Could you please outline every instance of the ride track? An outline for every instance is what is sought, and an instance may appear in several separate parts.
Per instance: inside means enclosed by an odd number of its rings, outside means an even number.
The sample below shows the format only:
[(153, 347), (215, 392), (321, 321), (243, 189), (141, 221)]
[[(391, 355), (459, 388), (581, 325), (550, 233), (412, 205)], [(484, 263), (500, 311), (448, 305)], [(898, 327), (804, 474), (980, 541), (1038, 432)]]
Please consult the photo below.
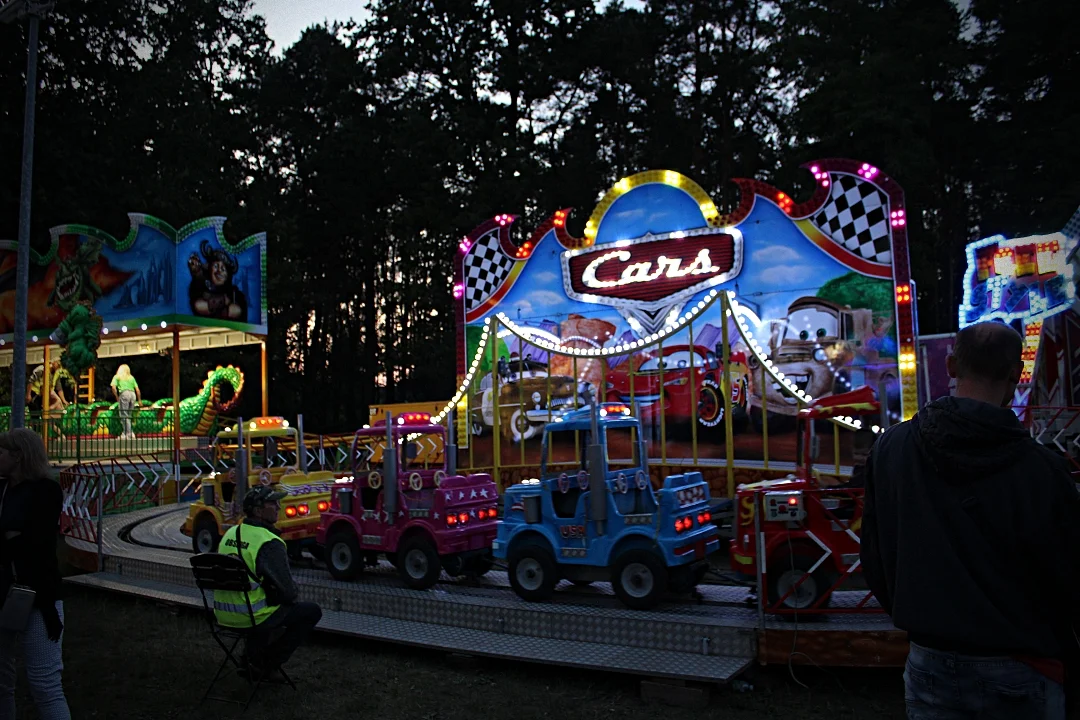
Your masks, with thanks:
[[(418, 591), (405, 588), (388, 561), (366, 570), (359, 582), (338, 582), (306, 556), (292, 570), (305, 600), (317, 601), (325, 610), (319, 631), (443, 651), (684, 680), (726, 684), (758, 662), (806, 661), (837, 665), (896, 665), (903, 662), (889, 646), (899, 634), (884, 615), (834, 614), (813, 622), (767, 618), (762, 628), (745, 587), (713, 584), (699, 586), (700, 598), (672, 597), (653, 611), (633, 611), (621, 606), (607, 582), (579, 588), (563, 580), (551, 603), (527, 603), (512, 592), (505, 572), (497, 569), (480, 578), (443, 576), (432, 590)], [(178, 531), (188, 510), (183, 504), (170, 507), (153, 507), (103, 518), (101, 540), (102, 564), (99, 572), (66, 578), (71, 583), (193, 608), (203, 607), (189, 568), (190, 540)], [(70, 537), (66, 541), (74, 551), (97, 558), (97, 545)], [(855, 605), (864, 592), (834, 592), (834, 606)], [(843, 657), (844, 649), (861, 649), (864, 657)], [(793, 656), (815, 649), (810, 658)]]

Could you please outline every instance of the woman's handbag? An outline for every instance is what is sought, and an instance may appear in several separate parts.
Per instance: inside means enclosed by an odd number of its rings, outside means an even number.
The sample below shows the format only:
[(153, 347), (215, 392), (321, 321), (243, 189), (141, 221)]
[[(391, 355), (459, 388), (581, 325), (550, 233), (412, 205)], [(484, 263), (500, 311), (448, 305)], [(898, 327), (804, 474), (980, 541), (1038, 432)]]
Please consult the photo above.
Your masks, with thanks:
[(15, 632), (20, 632), (25, 630), (33, 611), (36, 591), (31, 588), (14, 583), (9, 590), (4, 603), (0, 611), (0, 629)]

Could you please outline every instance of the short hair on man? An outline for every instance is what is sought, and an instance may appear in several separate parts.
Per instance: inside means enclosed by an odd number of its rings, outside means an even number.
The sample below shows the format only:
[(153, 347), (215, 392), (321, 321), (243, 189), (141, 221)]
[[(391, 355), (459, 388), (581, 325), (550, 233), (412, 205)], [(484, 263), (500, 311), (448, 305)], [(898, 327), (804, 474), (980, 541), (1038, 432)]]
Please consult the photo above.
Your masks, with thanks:
[(996, 322), (982, 322), (966, 327), (957, 333), (953, 350), (957, 379), (972, 378), (992, 382), (1003, 382), (1008, 380), (1022, 360), (1023, 338), (1010, 326)]

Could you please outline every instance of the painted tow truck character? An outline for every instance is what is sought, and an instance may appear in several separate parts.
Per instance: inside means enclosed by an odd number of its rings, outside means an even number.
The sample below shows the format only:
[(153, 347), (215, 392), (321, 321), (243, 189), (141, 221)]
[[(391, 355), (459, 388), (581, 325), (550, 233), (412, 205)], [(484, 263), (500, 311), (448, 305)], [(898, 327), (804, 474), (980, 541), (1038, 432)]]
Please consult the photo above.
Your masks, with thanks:
[(450, 575), (483, 575), (491, 569), (490, 545), (496, 534), (497, 510), (497, 489), (489, 474), (457, 475), (447, 467), (446, 457), (456, 451), (445, 453), (446, 431), (442, 425), (432, 424), (428, 413), (405, 413), (395, 420), (388, 412), (386, 423), (357, 430), (352, 444), (353, 476), (335, 486), (329, 509), (322, 513), (317, 536), (332, 576), (342, 580), (353, 580), (366, 566), (375, 566), (381, 553), (396, 567), (404, 582), (417, 590), (434, 586), (444, 568)]
[[(759, 525), (765, 553), (766, 604), (791, 611), (825, 607), (833, 591), (846, 572), (859, 562), (863, 487), (837, 486), (836, 479), (830, 476), (819, 477), (813, 466), (819, 443), (814, 431), (815, 421), (838, 417), (880, 414), (880, 407), (871, 388), (863, 387), (855, 391), (831, 396), (800, 411), (797, 417), (800, 441), (796, 473), (785, 478), (741, 485), (736, 490), (736, 516), (730, 548), (731, 566), (735, 572), (749, 580), (756, 580), (755, 497), (759, 496), (763, 510)], [(861, 436), (874, 433), (868, 429), (856, 433), (856, 454), (868, 454), (870, 443)]]
[[(306, 452), (302, 444), (302, 435), (282, 417), (260, 417), (245, 423), (244, 427), (233, 426), (219, 433), (216, 441), (219, 453), (232, 443), (236, 443), (236, 458), (238, 466), (225, 473), (217, 473), (202, 480), (200, 499), (191, 505), (189, 515), (180, 531), (192, 538), (193, 550), (197, 553), (214, 552), (224, 532), (242, 518), (242, 511), (236, 495), (237, 472), (246, 473), (247, 488), (258, 484), (272, 486), (288, 495), (282, 502), (277, 526), (293, 557), (298, 557), (304, 548), (316, 551), (315, 536), (321, 512), (329, 507), (330, 492), (334, 482), (334, 473), (327, 471), (306, 472)], [(273, 466), (278, 450), (278, 442), (295, 444), (296, 463)]]
[[(777, 370), (804, 392), (816, 399), (832, 394), (839, 371), (851, 363), (862, 338), (872, 336), (872, 312), (868, 309), (853, 309), (816, 297), (803, 297), (792, 302), (788, 309), (787, 317), (771, 324), (770, 355)], [(798, 402), (796, 398), (785, 393), (779, 383), (773, 382), (755, 390), (759, 401), (764, 390), (764, 403), (771, 411), (792, 416), (798, 411)]]
[[(709, 491), (699, 472), (667, 477), (658, 493), (651, 486), (640, 422), (623, 403), (605, 403), (570, 412), (544, 428), (541, 456), (541, 480), (527, 480), (508, 489), (504, 499), (504, 513), (493, 548), (494, 557), (509, 561), (509, 578), (515, 593), (529, 601), (549, 600), (560, 578), (579, 584), (610, 580), (619, 599), (630, 608), (645, 609), (655, 606), (667, 591), (690, 592), (703, 578), (708, 566), (706, 556), (719, 548), (718, 532), (708, 511)], [(579, 469), (561, 471), (552, 466), (563, 459), (573, 460)], [(630, 457), (626, 467), (612, 467), (613, 457)], [(586, 453), (575, 459), (575, 448), (579, 445)]]
[[(669, 423), (689, 427), (694, 415), (692, 411), (696, 400), (697, 423), (705, 427), (715, 427), (724, 423), (724, 405), (721, 389), (723, 381), (722, 352), (713, 352), (702, 346), (683, 346), (665, 347), (662, 356), (645, 359), (632, 374), (621, 366), (608, 374), (609, 398), (627, 404), (634, 403), (639, 407), (641, 420), (648, 426), (659, 428), (661, 410)], [(744, 352), (732, 352), (727, 372), (731, 387), (732, 419), (736, 428), (743, 426), (748, 418), (747, 410), (750, 382), (748, 366)]]

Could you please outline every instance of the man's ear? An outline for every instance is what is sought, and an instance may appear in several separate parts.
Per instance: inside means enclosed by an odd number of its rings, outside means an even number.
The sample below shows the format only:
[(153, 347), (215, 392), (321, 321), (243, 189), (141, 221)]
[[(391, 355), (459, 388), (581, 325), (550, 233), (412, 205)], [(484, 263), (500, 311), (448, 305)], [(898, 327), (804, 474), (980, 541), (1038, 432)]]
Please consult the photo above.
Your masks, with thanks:
[(1009, 378), (1010, 384), (1014, 385), (1019, 384), (1023, 372), (1024, 364), (1022, 360), (1016, 364), (1010, 373)]
[(951, 354), (947, 356), (946, 363), (946, 367), (949, 378), (957, 379), (956, 357)]

